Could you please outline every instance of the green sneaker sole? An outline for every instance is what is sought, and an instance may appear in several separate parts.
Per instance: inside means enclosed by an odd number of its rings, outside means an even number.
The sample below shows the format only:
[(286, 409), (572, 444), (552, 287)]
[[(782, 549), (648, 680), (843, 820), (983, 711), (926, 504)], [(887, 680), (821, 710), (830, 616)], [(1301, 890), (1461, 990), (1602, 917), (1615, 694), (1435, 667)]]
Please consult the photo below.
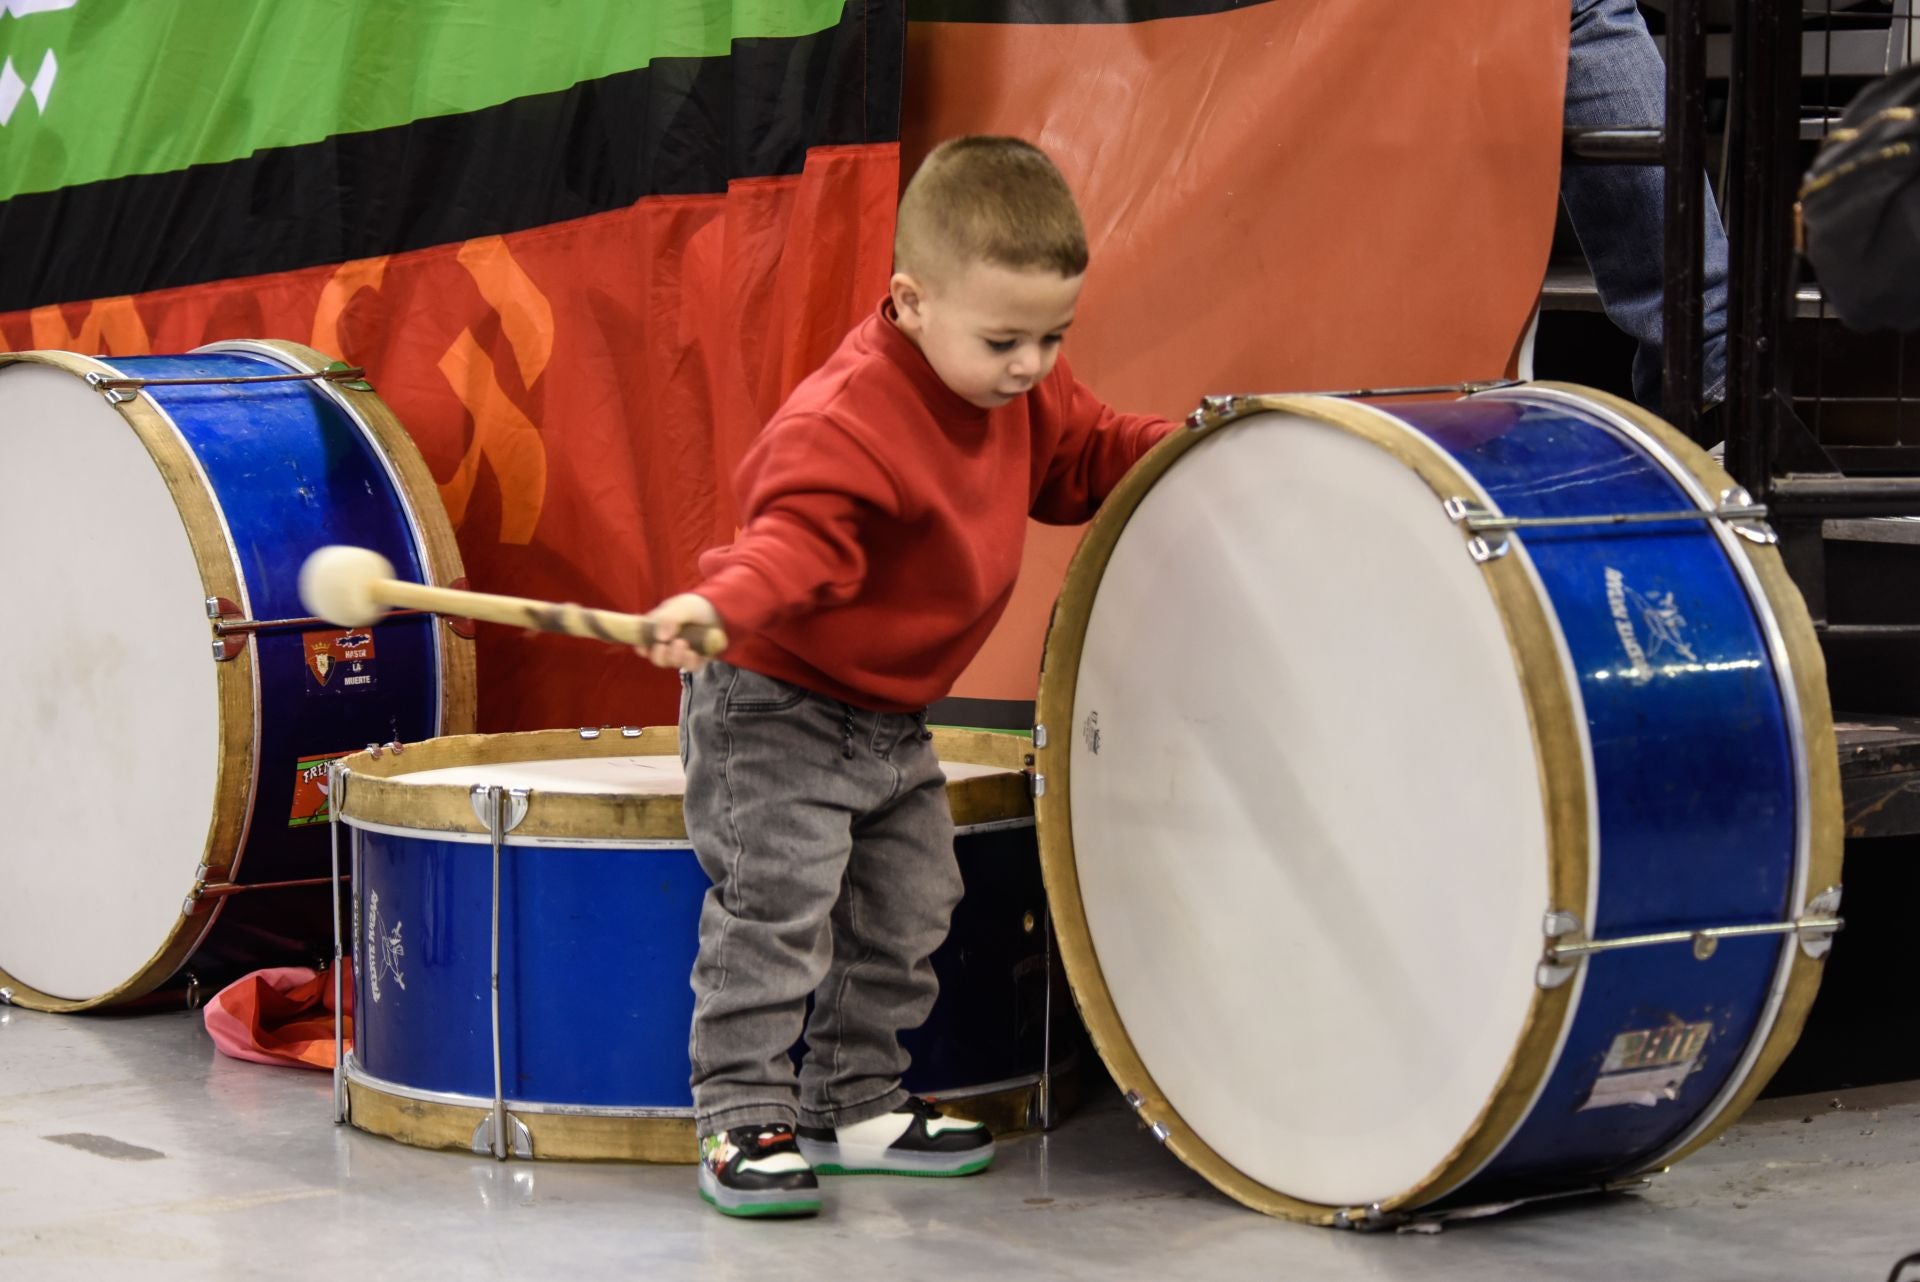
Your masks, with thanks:
[(986, 1169), (992, 1164), (994, 1156), (990, 1155), (984, 1159), (961, 1167), (944, 1170), (915, 1170), (885, 1167), (869, 1167), (847, 1166), (831, 1163), (813, 1166), (816, 1174), (829, 1175), (889, 1175), (928, 1178), (946, 1178), (970, 1175)]
[(750, 1204), (731, 1207), (724, 1206), (703, 1189), (698, 1192), (701, 1199), (724, 1215), (746, 1218), (789, 1218), (817, 1215), (822, 1207), (819, 1200)]

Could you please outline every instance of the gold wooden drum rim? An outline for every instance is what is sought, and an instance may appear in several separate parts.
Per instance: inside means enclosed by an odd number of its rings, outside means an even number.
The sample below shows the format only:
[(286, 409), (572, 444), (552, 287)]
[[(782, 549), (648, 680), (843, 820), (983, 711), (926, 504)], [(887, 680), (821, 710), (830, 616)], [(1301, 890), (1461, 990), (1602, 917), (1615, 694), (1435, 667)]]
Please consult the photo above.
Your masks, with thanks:
[[(228, 881), (236, 874), (249, 828), (258, 771), (260, 705), (254, 647), (250, 644), (216, 667), (219, 760), (202, 870), (180, 869), (180, 894), (184, 906), (197, 881)], [(143, 393), (112, 405), (152, 458), (184, 526), (206, 595), (241, 603), (245, 598), (230, 529), (197, 459), (165, 411)], [(425, 545), (422, 550), (429, 572), (438, 582), (451, 582), (464, 574), (451, 526), (423, 456), (389, 409), (373, 392), (337, 388), (345, 407), (368, 429), (369, 441), (402, 480), (400, 497)], [(21, 982), (0, 967), (0, 985), (12, 989), (11, 1001), (29, 1009), (66, 1013), (131, 1002), (157, 989), (185, 965), (216, 924), (225, 900), (198, 901), (199, 911), (184, 914), (148, 960), (130, 978), (98, 995), (77, 999), (54, 996)], [(475, 724), (473, 643), (442, 624), (438, 636), (442, 668), (440, 722), (443, 733), (465, 733)], [(84, 381), (89, 373), (112, 379), (125, 376), (109, 361), (61, 351), (0, 352), (0, 365), (33, 364), (58, 369)], [(305, 373), (330, 366), (329, 358), (300, 344), (278, 341), (225, 344), (223, 350), (271, 354)]]
[[(240, 579), (225, 521), (194, 457), (166, 415), (148, 398), (140, 396), (113, 406), (152, 458), (182, 521), (207, 595), (241, 600)], [(202, 859), (223, 878), (231, 869), (245, 834), (256, 769), (257, 744), (253, 719), (257, 684), (251, 645), (217, 669), (219, 757), (210, 825)], [(14, 988), (13, 1002), (32, 1009), (68, 1013), (133, 1000), (154, 990), (182, 966), (210, 930), (218, 914), (218, 904), (211, 913), (181, 917), (150, 959), (125, 981), (93, 997), (78, 999), (53, 996), (21, 983), (0, 967), (0, 982)], [(0, 367), (14, 363), (46, 365), (84, 380), (89, 373), (112, 379), (122, 374), (108, 362), (58, 350), (0, 354)], [(183, 902), (196, 880), (195, 868), (180, 869), (180, 892)]]
[[(1136, 466), (1091, 524), (1072, 561), (1054, 610), (1043, 657), (1037, 716), (1038, 724), (1063, 730), (1035, 749), (1035, 768), (1047, 781), (1036, 808), (1042, 870), (1069, 983), (1096, 1048), (1143, 1120), (1165, 1133), (1165, 1145), (1217, 1188), (1256, 1210), (1304, 1222), (1332, 1224), (1350, 1208), (1293, 1198), (1241, 1172), (1201, 1139), (1157, 1086), (1128, 1035), (1105, 982), (1082, 904), (1071, 825), (1070, 726), (1077, 724), (1074, 703), (1087, 620), (1107, 564), (1132, 512), (1186, 451), (1238, 418), (1270, 411), (1294, 414), (1338, 428), (1384, 451), (1411, 471), (1432, 491), (1436, 502), (1480, 488), (1462, 468), (1392, 416), (1364, 404), (1311, 396), (1237, 397), (1229, 414), (1172, 435)], [(1526, 704), (1544, 805), (1550, 902), (1587, 904), (1589, 896), (1589, 814), (1585, 744), (1560, 645), (1522, 548), (1480, 565), (1481, 575), (1502, 622)], [(1464, 1182), (1494, 1155), (1528, 1111), (1554, 1060), (1576, 986), (1534, 991), (1523, 1027), (1506, 1067), (1461, 1143), (1423, 1179), (1378, 1203), (1383, 1213), (1436, 1200)]]
[[(594, 1112), (536, 1111), (523, 1102), (508, 1100), (507, 1113), (528, 1128), (533, 1160), (616, 1161), (689, 1165), (699, 1159), (693, 1110), (659, 1110), (644, 1115), (604, 1108)], [(491, 1099), (460, 1103), (421, 1099), (390, 1089), (350, 1068), (347, 1074), (348, 1121), (357, 1129), (415, 1147), (472, 1153), (475, 1129), (494, 1115)], [(940, 1096), (941, 1109), (947, 1114), (985, 1123), (997, 1137), (1035, 1130), (1040, 1086), (1036, 1077), (972, 1094)], [(1077, 1067), (1055, 1068), (1052, 1085), (1058, 1107), (1063, 1096), (1069, 1104), (1080, 1087)]]
[[(337, 804), (343, 822), (413, 831), (486, 836), (490, 832), (472, 809), (469, 785), (407, 778), (428, 771), (478, 765), (631, 757), (679, 757), (677, 727), (539, 731), (445, 737), (412, 745), (369, 749), (341, 760), (347, 780)], [(681, 794), (543, 790), (532, 788), (525, 816), (506, 838), (510, 842), (537, 838), (617, 844), (629, 840), (686, 840)], [(1025, 770), (1028, 746), (1024, 737), (980, 731), (933, 728), (933, 745), (941, 762), (993, 767), (1000, 773), (948, 781), (948, 796), (957, 828), (1031, 817), (1034, 807)]]
[[(1071, 828), (1070, 751), (1063, 735), (1036, 750), (1036, 767), (1049, 781), (1037, 809), (1041, 860), (1071, 986), (1094, 1041), (1122, 1088), (1138, 1098), (1141, 1116), (1165, 1129), (1168, 1147), (1216, 1186), (1257, 1210), (1314, 1223), (1337, 1223), (1346, 1208), (1294, 1199), (1242, 1174), (1200, 1140), (1153, 1084), (1117, 1017), (1081, 907)], [(1137, 468), (1095, 521), (1070, 568), (1048, 639), (1038, 709), (1042, 726), (1075, 725), (1073, 702), (1087, 618), (1108, 559), (1131, 512), (1185, 450), (1214, 430), (1249, 414), (1280, 410), (1339, 427), (1385, 450), (1416, 473), (1439, 500), (1478, 489), (1462, 468), (1383, 411), (1347, 401), (1282, 396), (1239, 398), (1225, 417), (1171, 438)], [(1548, 820), (1550, 892), (1554, 903), (1588, 903), (1588, 799), (1585, 795), (1585, 744), (1551, 624), (1518, 544), (1509, 556), (1481, 564), (1482, 574), (1503, 621), (1526, 697)], [(1732, 554), (1744, 557), (1778, 629), (1798, 707), (1808, 838), (1800, 891), (1803, 901), (1840, 881), (1843, 829), (1837, 758), (1823, 659), (1810, 617), (1775, 548), (1736, 540)], [(1552, 1062), (1576, 985), (1538, 992), (1509, 1065), (1461, 1145), (1425, 1179), (1378, 1204), (1383, 1213), (1435, 1201), (1467, 1181), (1500, 1147), (1527, 1112)], [(1687, 1140), (1657, 1160), (1671, 1163), (1714, 1139), (1757, 1097), (1799, 1037), (1825, 964), (1790, 943), (1778, 1008), (1745, 1073)], [(1660, 419), (1621, 399), (1572, 385), (1541, 383), (1522, 386), (1567, 395), (1614, 413), (1648, 435), (1711, 496), (1736, 488), (1735, 480), (1704, 451)]]

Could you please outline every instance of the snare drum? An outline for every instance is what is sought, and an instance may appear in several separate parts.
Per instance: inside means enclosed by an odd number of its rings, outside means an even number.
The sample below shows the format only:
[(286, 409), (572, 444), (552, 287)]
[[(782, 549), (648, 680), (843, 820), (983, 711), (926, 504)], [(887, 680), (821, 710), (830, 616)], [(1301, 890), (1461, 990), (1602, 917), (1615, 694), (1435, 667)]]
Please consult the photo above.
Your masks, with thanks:
[(12, 622), (0, 634), (0, 702), (9, 730), (0, 743), (0, 773), (14, 798), (0, 840), (0, 997), (42, 1010), (75, 1010), (140, 998), (183, 971), (207, 978), (320, 955), (331, 930), (324, 778), (328, 759), (372, 742), (472, 729), (472, 642), (427, 617), (395, 618), (368, 629), (340, 629), (305, 616), (294, 589), (301, 560), (321, 544), (352, 543), (379, 549), (409, 580), (447, 585), (462, 575), (451, 529), (419, 452), (374, 393), (350, 374), (328, 378), (326, 357), (287, 342), (228, 342), (185, 355), (99, 360), (56, 351), (0, 355), (0, 535)]
[[(684, 833), (678, 733), (670, 728), (455, 737), (346, 758), (335, 779), (339, 824), (349, 832), (354, 912), (354, 1047), (343, 1059), (340, 1105), (354, 1126), (419, 1146), (548, 1158), (696, 1161), (688, 1046), (700, 906), (709, 884)], [(941, 993), (925, 1025), (901, 1036), (913, 1059), (907, 1087), (1005, 1131), (1045, 1120), (1056, 1065), (1071, 1065), (1071, 1009), (1062, 984), (1056, 1001), (1022, 739), (940, 729), (934, 743), (946, 767), (965, 892), (946, 943), (932, 957)]]
[[(1712, 1139), (1753, 1099), (1798, 1035), (1837, 917), (1841, 835), (1836, 756), (1819, 647), (1765, 525), (1725, 472), (1666, 425), (1613, 397), (1543, 384), (1390, 409), (1312, 396), (1212, 401), (1129, 477), (1093, 525), (1069, 572), (1047, 644), (1036, 735), (1040, 847), (1068, 976), (1096, 1045), (1143, 1121), (1186, 1163), (1250, 1207), (1321, 1224), (1378, 1225), (1399, 1215), (1600, 1187), (1661, 1167)], [(1168, 637), (1202, 652), (1169, 670)]]

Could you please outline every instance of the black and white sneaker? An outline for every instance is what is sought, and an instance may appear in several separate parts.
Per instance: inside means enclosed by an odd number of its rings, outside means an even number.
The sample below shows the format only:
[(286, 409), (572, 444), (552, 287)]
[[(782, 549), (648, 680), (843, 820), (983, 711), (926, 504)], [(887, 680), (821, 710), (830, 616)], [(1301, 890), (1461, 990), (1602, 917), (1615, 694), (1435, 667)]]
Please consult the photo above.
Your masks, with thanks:
[(699, 1196), (723, 1213), (732, 1216), (766, 1217), (815, 1215), (821, 1204), (816, 1174), (796, 1145), (792, 1126), (782, 1124), (738, 1127), (700, 1139)]
[(993, 1160), (994, 1144), (990, 1131), (980, 1123), (946, 1116), (927, 1100), (910, 1096), (897, 1110), (864, 1121), (836, 1128), (798, 1127), (798, 1149), (820, 1174), (891, 1174), (921, 1176), (961, 1176), (984, 1170)]

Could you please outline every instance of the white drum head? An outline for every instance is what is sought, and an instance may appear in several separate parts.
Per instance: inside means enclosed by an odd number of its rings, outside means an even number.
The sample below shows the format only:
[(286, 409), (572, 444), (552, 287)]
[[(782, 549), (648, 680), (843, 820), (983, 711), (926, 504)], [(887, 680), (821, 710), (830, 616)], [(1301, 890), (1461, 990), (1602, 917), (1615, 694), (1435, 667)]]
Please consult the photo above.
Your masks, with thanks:
[(653, 795), (680, 796), (684, 794), (684, 772), (678, 756), (639, 755), (611, 757), (549, 758), (466, 764), (390, 775), (391, 783), (413, 787), (451, 786), (464, 791), (477, 786), (530, 789), (536, 793), (559, 793), (573, 795)]
[(216, 665), (211, 657), (203, 582), (179, 512), (157, 467), (129, 424), (77, 376), (38, 364), (15, 364), (0, 370), (0, 547), (5, 548), (9, 624), (0, 631), (0, 700), (8, 730), (0, 739), (0, 776), (12, 801), (0, 835), (0, 969), (48, 995), (73, 1001), (98, 997), (136, 977), (173, 934), (208, 840), (220, 754)]
[(1468, 1137), (1515, 1052), (1533, 997), (1548, 870), (1544, 801), (1520, 678), (1494, 601), (1432, 489), (1380, 447), (1328, 424), (1270, 411), (1223, 428), (1179, 458), (1129, 516), (1090, 607), (1074, 703), (1070, 765), (1072, 843), (1088, 932), (1121, 1024), (1160, 1092), (1207, 1146), (1251, 1179), (1294, 1199), (1332, 1205), (1371, 1204), (1420, 1184)]

